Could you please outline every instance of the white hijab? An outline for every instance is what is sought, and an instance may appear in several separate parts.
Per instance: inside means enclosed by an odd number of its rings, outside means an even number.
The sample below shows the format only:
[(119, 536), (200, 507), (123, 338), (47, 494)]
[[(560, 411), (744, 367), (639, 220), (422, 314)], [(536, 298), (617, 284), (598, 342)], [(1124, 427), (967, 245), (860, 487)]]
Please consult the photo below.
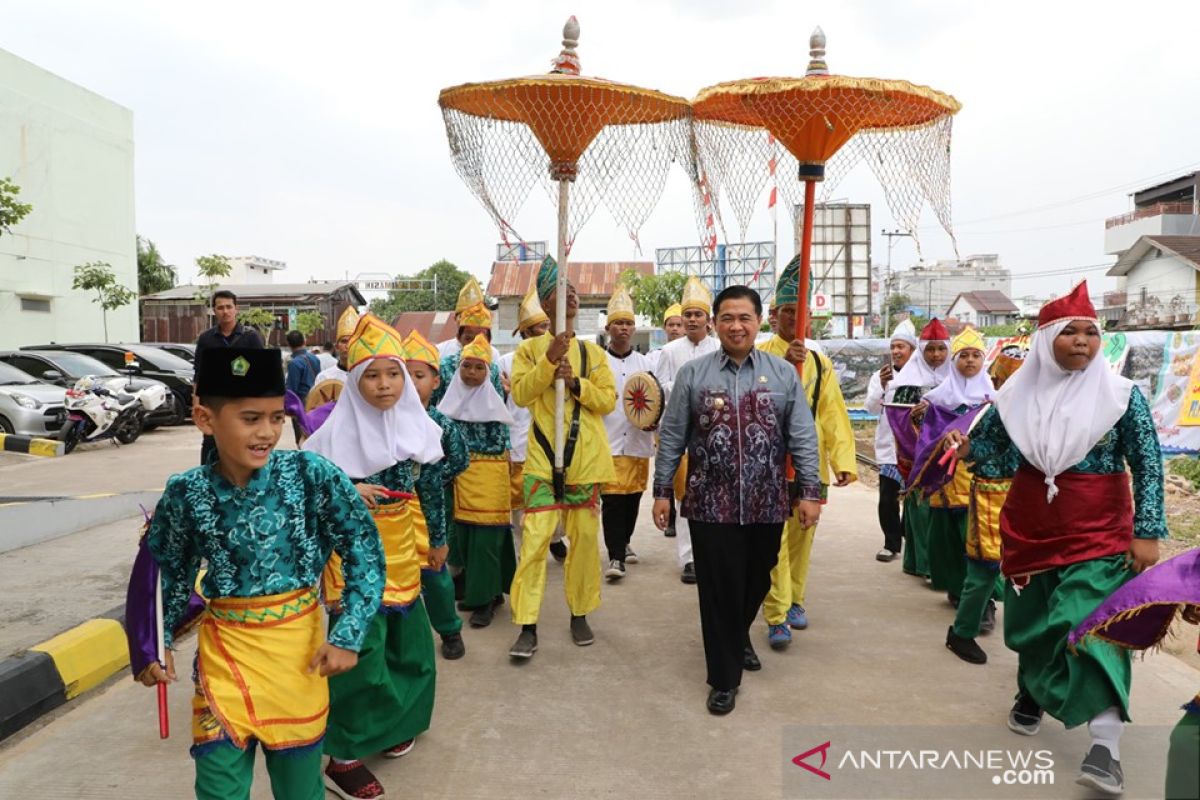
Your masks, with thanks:
[(441, 443), (442, 430), (428, 415), (421, 402), (413, 382), (402, 362), (393, 358), (405, 371), (405, 380), (400, 400), (388, 411), (381, 411), (366, 400), (359, 389), (359, 380), (370, 365), (370, 360), (362, 362), (351, 370), (342, 393), (325, 423), (304, 443), (303, 448), (326, 457), (354, 479), (361, 479), (408, 459), (423, 464), (435, 463), (443, 458)]
[[(981, 405), (994, 397), (996, 393), (990, 378), (983, 369), (971, 378), (964, 377), (956, 367), (952, 367), (947, 378), (938, 386), (924, 395), (924, 399), (932, 404), (946, 409), (955, 410), (962, 406), (975, 407)], [(958, 359), (957, 353), (952, 360)]]
[(489, 365), (488, 375), (480, 386), (472, 387), (466, 385), (457, 369), (445, 394), (438, 405), (438, 410), (450, 418), (462, 422), (499, 422), (510, 426), (515, 422), (503, 399), (492, 383)]
[[(920, 340), (918, 352), (913, 354), (905, 365), (895, 377), (893, 384), (893, 390), (906, 386), (915, 386), (927, 389), (941, 385), (944, 380), (949, 377), (952, 370), (949, 358), (940, 366), (936, 370), (928, 365), (924, 358), (925, 347), (933, 342)], [(949, 348), (949, 342), (945, 340), (937, 340), (944, 344)]]
[(1105, 359), (1098, 354), (1084, 370), (1066, 371), (1054, 359), (1053, 344), (1056, 338), (1072, 320), (1062, 320), (1035, 331), (1025, 364), (997, 392), (996, 406), (1007, 432), (1026, 460), (1046, 476), (1047, 502), (1052, 502), (1058, 493), (1055, 478), (1083, 460), (1100, 439), (1118, 422), (1128, 407), (1133, 383), (1112, 373)]

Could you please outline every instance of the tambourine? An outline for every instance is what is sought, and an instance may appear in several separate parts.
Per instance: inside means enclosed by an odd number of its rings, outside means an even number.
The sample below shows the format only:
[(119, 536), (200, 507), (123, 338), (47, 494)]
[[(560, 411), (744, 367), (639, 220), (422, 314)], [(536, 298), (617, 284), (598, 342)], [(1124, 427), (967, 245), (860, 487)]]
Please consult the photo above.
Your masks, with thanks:
[(305, 410), (311, 412), (315, 409), (326, 404), (337, 400), (344, 387), (343, 382), (332, 379), (326, 379), (314, 385), (307, 395), (305, 402)]
[(622, 407), (627, 418), (634, 427), (644, 431), (650, 431), (656, 429), (664, 410), (664, 395), (662, 387), (657, 378), (650, 372), (642, 371), (631, 374), (624, 384), (621, 400)]

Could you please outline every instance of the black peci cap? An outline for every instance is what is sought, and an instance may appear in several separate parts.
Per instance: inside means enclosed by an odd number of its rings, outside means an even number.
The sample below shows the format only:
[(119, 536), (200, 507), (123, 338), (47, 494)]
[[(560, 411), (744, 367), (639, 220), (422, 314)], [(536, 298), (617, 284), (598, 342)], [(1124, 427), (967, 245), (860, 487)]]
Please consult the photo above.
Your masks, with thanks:
[(281, 355), (277, 349), (267, 349), (231, 347), (207, 348), (197, 366), (196, 394), (201, 397), (251, 398), (258, 397), (283, 397), (285, 389)]

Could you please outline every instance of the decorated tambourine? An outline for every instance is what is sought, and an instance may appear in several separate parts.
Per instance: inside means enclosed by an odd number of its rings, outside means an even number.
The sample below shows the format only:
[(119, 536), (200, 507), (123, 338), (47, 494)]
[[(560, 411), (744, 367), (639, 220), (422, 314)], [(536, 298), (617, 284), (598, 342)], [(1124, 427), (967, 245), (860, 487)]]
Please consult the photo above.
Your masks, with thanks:
[(311, 412), (315, 409), (328, 403), (336, 401), (342, 391), (344, 386), (343, 382), (333, 379), (327, 379), (319, 382), (310, 390), (305, 400), (305, 410)]
[(651, 372), (642, 371), (633, 374), (626, 380), (621, 398), (622, 407), (629, 422), (640, 430), (649, 431), (656, 429), (664, 410), (664, 395), (660, 382)]

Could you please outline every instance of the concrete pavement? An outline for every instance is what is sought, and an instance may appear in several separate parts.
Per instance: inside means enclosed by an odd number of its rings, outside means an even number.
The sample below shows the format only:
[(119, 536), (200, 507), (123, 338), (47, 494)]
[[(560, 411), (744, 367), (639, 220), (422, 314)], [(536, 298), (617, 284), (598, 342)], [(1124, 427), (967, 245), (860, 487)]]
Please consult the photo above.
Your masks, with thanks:
[[(991, 660), (983, 667), (966, 665), (944, 649), (943, 641), (953, 613), (944, 599), (900, 572), (899, 565), (874, 562), (878, 542), (872, 491), (857, 486), (833, 492), (814, 546), (808, 605), (811, 623), (782, 655), (767, 649), (763, 624), (753, 631), (764, 671), (746, 675), (735, 712), (724, 719), (708, 716), (695, 590), (678, 582), (673, 543), (650, 527), (647, 497), (633, 546), (643, 558), (621, 585), (603, 587), (604, 606), (591, 618), (597, 642), (581, 649), (570, 644), (559, 567), (552, 563), (537, 655), (529, 664), (512, 665), (505, 653), (517, 631), (502, 613), (488, 630), (466, 630), (467, 656), (460, 662), (438, 662), (438, 699), (432, 729), (404, 759), (373, 763), (392, 797), (455, 798), (593, 797), (698, 798), (780, 798), (785, 770), (795, 770), (785, 745), (796, 730), (818, 732), (823, 725), (973, 725), (989, 733), (999, 748), (1015, 746), (1003, 723), (1014, 692), (1015, 659), (996, 634), (981, 641)], [(125, 677), (56, 713), (0, 745), (0, 797), (188, 797), (193, 773), (187, 756), (190, 684), (185, 679), (171, 689), (173, 736), (167, 743), (157, 739), (153, 694)], [(1164, 653), (1134, 663), (1133, 715), (1139, 725), (1168, 725), (1178, 720), (1178, 706), (1200, 688), (1200, 671)], [(1083, 728), (1068, 732), (1049, 720), (1037, 742), (1053, 749), (1073, 768), (1088, 741)], [(1137, 764), (1125, 763), (1133, 798), (1162, 785), (1158, 775), (1139, 774)], [(1057, 786), (1055, 797), (1086, 797), (1076, 786)], [(185, 677), (191, 654), (190, 639), (179, 659)], [(268, 784), (260, 780), (253, 797), (269, 797)]]

